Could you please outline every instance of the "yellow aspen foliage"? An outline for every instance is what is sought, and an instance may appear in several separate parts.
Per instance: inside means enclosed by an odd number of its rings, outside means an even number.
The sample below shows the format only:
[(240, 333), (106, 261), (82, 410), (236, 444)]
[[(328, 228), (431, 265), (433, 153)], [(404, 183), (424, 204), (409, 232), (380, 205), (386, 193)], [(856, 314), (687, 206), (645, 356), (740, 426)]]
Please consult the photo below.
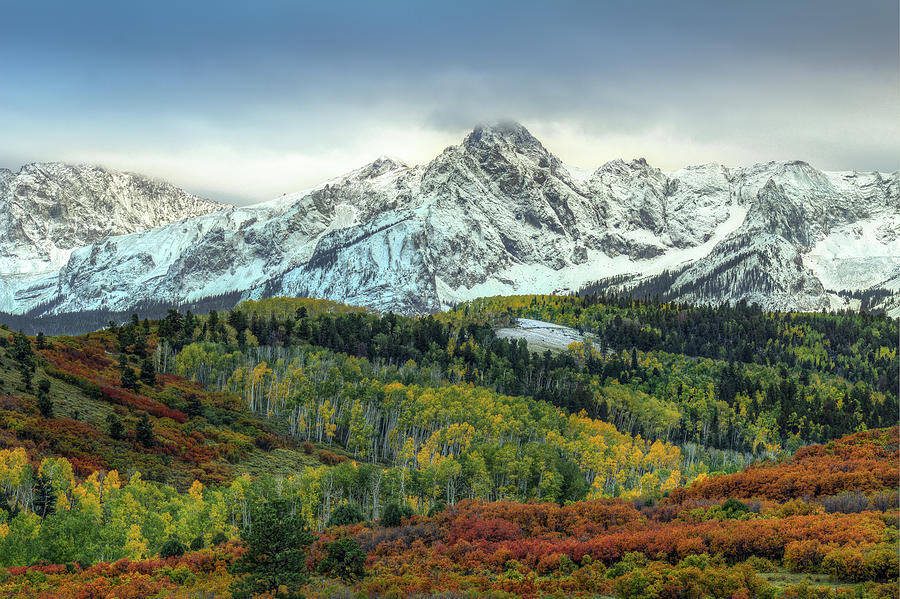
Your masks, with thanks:
[(126, 540), (124, 548), (128, 558), (134, 560), (138, 560), (147, 557), (148, 545), (142, 534), (140, 527), (136, 524), (132, 524), (128, 529), (126, 536)]
[(660, 486), (660, 491), (663, 493), (671, 492), (673, 490), (681, 484), (681, 472), (678, 470), (673, 470), (672, 472)]
[[(105, 494), (112, 490), (121, 488), (121, 483), (118, 472), (117, 470), (112, 470), (104, 477), (102, 487)], [(135, 473), (130, 479), (129, 484), (141, 484), (141, 478), (139, 473)]]
[(190, 487), (189, 492), (190, 497), (197, 501), (203, 501), (203, 492), (204, 488), (203, 484), (199, 481), (195, 480)]

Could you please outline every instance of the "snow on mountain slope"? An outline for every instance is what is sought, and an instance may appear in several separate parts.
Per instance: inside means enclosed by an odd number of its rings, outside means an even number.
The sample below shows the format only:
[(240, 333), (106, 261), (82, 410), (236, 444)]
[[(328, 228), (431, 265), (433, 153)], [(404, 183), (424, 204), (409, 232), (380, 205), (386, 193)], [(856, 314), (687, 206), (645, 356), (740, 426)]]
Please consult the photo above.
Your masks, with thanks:
[(0, 168), (0, 302), (8, 308), (13, 302), (12, 296), (18, 288), (41, 276), (58, 271), (66, 263), (74, 250), (110, 236), (132, 233), (220, 209), (222, 205), (189, 194), (167, 183), (156, 181), (137, 175), (111, 171), (96, 166), (78, 166), (56, 163), (34, 163), (23, 166), (17, 173)]
[(885, 278), (900, 277), (900, 261), (895, 250), (900, 239), (900, 214), (886, 214), (834, 227), (827, 235), (820, 238), (804, 257), (804, 263), (819, 279), (827, 289), (865, 289), (881, 284)]
[(770, 179), (762, 189), (758, 191), (742, 226), (716, 245), (709, 254), (690, 265), (672, 284), (670, 293), (683, 300), (702, 303), (745, 300), (773, 309), (817, 310), (828, 305), (823, 284), (803, 266), (802, 251), (811, 243), (803, 209), (788, 198), (784, 188)]
[[(126, 309), (142, 301), (179, 303), (262, 286), (273, 276), (309, 261), (320, 237), (396, 206), (408, 178), (398, 177), (410, 168), (392, 161), (380, 159), (342, 180), (325, 184), (307, 192), (244, 208), (234, 207), (133, 234), (112, 237), (76, 250), (64, 268), (36, 281), (16, 294), (16, 307), (46, 304), (53, 313), (98, 309)], [(382, 186), (392, 193), (383, 193)]]
[(231, 208), (136, 233), (97, 240), (72, 252), (66, 264), (17, 290), (0, 308), (21, 313), (37, 307), (50, 314), (95, 309), (126, 310), (144, 300), (183, 303), (238, 290), (248, 297), (276, 295), (310, 295), (399, 312), (430, 312), (476, 296), (511, 293), (575, 291), (587, 283), (619, 275), (630, 284), (665, 280), (671, 298), (708, 303), (755, 301), (770, 309), (814, 309), (849, 306), (851, 300), (836, 291), (874, 289), (897, 277), (900, 260), (900, 196), (897, 173), (823, 173), (802, 162), (773, 162), (739, 169), (709, 163), (665, 173), (641, 160), (612, 161), (591, 172), (565, 165), (519, 124), (505, 123), (473, 130), (459, 145), (449, 147), (427, 165), (410, 167), (387, 157), (313, 189), (247, 208)]

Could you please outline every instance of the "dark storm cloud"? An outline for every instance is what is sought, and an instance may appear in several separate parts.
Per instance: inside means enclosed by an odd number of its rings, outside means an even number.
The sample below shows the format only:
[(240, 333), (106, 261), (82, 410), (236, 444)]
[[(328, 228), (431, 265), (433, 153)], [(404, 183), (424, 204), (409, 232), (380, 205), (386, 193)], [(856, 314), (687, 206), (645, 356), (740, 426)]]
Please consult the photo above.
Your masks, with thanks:
[(6, 4), (0, 16), (0, 160), (10, 168), (23, 161), (55, 159), (97, 161), (154, 174), (223, 199), (258, 200), (333, 176), (383, 152), (414, 161), (425, 160), (479, 122), (511, 117), (526, 124), (565, 160), (587, 167), (623, 155), (644, 155), (666, 169), (705, 159), (733, 163), (800, 157), (822, 168), (896, 170), (898, 151), (898, 4), (886, 1), (840, 2), (746, 2), (330, 2), (317, 4), (292, 2), (42, 2)]

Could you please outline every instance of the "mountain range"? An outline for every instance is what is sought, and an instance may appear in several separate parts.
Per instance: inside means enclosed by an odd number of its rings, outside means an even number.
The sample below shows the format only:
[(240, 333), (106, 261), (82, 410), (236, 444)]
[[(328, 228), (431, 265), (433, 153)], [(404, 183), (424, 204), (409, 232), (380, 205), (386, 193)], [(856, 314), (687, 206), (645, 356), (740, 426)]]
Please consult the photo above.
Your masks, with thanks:
[(565, 165), (520, 124), (502, 123), (477, 128), (425, 165), (410, 166), (386, 157), (317, 187), (251, 206), (236, 207), (198, 198), (169, 184), (101, 168), (50, 163), (25, 165), (18, 173), (0, 169), (0, 311), (33, 317), (96, 311), (125, 312), (148, 302), (181, 305), (217, 297), (313, 296), (403, 313), (429, 313), (474, 297), (502, 294), (570, 292), (585, 288), (712, 305), (748, 301), (770, 310), (868, 309), (900, 314), (900, 172), (823, 172), (802, 161), (771, 162), (738, 169), (710, 163), (666, 173), (642, 160), (614, 160), (592, 171)]

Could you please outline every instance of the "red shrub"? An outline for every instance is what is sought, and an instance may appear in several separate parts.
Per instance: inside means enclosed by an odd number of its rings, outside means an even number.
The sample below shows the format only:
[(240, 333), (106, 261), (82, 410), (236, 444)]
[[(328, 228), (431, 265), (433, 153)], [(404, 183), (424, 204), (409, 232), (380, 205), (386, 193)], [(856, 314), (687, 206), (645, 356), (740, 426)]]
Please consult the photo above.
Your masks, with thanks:
[(450, 529), (447, 535), (447, 541), (452, 544), (462, 540), (468, 541), (483, 540), (494, 542), (513, 540), (522, 538), (523, 534), (521, 528), (514, 523), (503, 519), (497, 518), (486, 520), (475, 518), (470, 518), (456, 522)]
[(159, 418), (169, 418), (179, 423), (183, 423), (187, 420), (187, 416), (181, 411), (172, 409), (149, 397), (131, 392), (115, 387), (105, 386), (101, 386), (101, 390), (102, 398), (107, 401), (132, 408), (145, 411)]
[(339, 455), (324, 449), (318, 451), (316, 455), (320, 462), (326, 465), (333, 466), (345, 462), (346, 462), (350, 459), (345, 456)]

